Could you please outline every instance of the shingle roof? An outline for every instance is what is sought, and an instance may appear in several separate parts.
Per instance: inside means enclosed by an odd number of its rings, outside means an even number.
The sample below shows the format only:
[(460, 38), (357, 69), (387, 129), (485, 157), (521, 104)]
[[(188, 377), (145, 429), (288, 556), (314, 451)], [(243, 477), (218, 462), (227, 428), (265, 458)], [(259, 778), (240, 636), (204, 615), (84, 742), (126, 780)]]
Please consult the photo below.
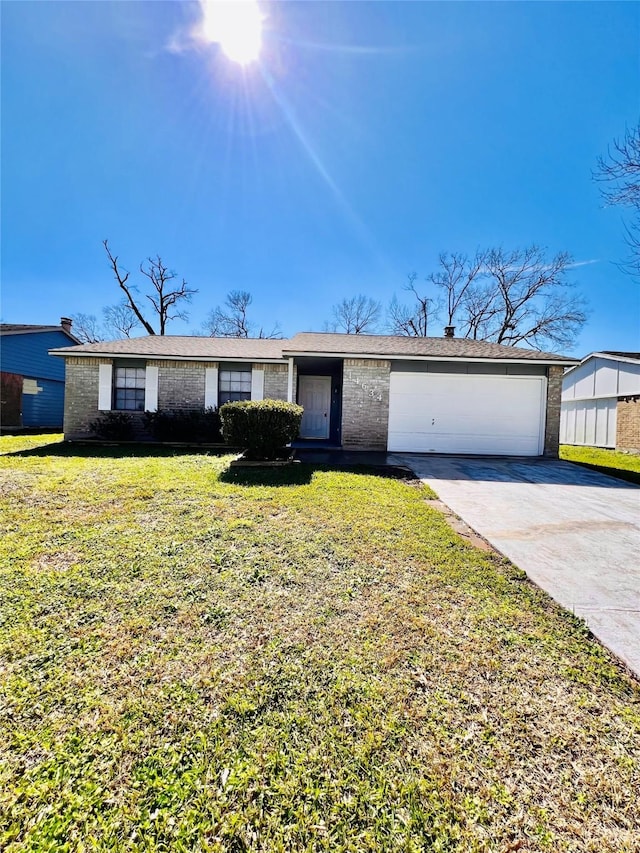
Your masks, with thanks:
[(165, 336), (155, 335), (60, 348), (51, 351), (55, 354), (129, 356), (142, 356), (160, 358), (171, 358), (259, 360), (282, 359), (283, 340), (232, 338), (215, 338), (200, 336)]
[(35, 332), (60, 331), (62, 326), (56, 325), (42, 325), (20, 324), (0, 324), (0, 334), (17, 334)]
[(640, 352), (634, 352), (612, 351), (601, 351), (606, 355), (625, 358), (630, 359), (640, 360)]
[(499, 359), (566, 362), (568, 365), (577, 363), (577, 359), (555, 354), (461, 338), (437, 337), (410, 337), (371, 335), (353, 335), (330, 333), (313, 333), (305, 332), (296, 335), (288, 341), (283, 341), (283, 353), (292, 355), (304, 353), (399, 357), (423, 357), (440, 358), (444, 360), (455, 359)]
[(228, 338), (215, 338), (199, 336), (149, 336), (60, 348), (51, 351), (56, 354), (124, 356), (138, 356), (150, 358), (168, 358), (246, 360), (280, 360), (289, 355), (307, 354), (326, 355), (348, 355), (368, 357), (460, 359), (471, 360), (476, 359), (542, 361), (565, 362), (569, 365), (576, 364), (577, 360), (560, 355), (460, 338), (433, 337), (427, 338), (373, 335), (352, 335), (333, 333), (300, 333), (287, 340)]
[(63, 332), (71, 341), (78, 341), (74, 334), (60, 325), (13, 324), (4, 323), (0, 325), (0, 336), (5, 335), (17, 335), (52, 332)]

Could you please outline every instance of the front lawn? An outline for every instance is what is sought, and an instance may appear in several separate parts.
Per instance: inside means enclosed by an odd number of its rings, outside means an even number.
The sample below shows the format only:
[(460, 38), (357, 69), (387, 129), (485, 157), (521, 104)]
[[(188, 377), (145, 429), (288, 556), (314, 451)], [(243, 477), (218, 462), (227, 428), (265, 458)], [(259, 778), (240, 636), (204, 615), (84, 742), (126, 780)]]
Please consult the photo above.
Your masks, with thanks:
[(0, 705), (0, 849), (7, 851), (333, 851), (584, 851), (620, 853), (640, 850), (640, 688), (586, 630), (505, 560), (469, 546), (448, 527), (425, 488), (362, 471), (332, 472), (301, 465), (274, 471), (228, 472), (229, 456), (53, 446), (0, 457)]
[(630, 471), (640, 474), (640, 455), (602, 448), (570, 445), (560, 445), (560, 458), (569, 461), (581, 463), (603, 468), (612, 469), (612, 473), (616, 471)]

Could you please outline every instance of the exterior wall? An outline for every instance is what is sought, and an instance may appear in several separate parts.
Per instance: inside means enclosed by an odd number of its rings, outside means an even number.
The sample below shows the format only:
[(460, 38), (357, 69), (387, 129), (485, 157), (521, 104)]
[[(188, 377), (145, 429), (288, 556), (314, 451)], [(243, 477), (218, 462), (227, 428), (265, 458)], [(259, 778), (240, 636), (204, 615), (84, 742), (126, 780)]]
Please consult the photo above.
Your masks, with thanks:
[(570, 444), (625, 449), (640, 449), (640, 439), (638, 425), (638, 403), (634, 401), (640, 396), (640, 364), (633, 361), (625, 361), (612, 357), (592, 357), (565, 375), (563, 382), (561, 434), (561, 442)]
[(559, 439), (561, 408), (562, 382), (564, 370), (561, 366), (549, 366), (547, 374), (547, 394), (543, 456), (557, 457), (559, 450)]
[(563, 401), (610, 398), (616, 398), (620, 396), (640, 394), (640, 364), (627, 361), (622, 361), (613, 357), (600, 357), (589, 359), (566, 374), (563, 381)]
[(27, 427), (61, 428), (63, 424), (65, 382), (42, 379), (32, 379), (24, 378), (22, 396), (22, 426)]
[(636, 397), (626, 400), (620, 399), (617, 404), (617, 415), (616, 448), (622, 450), (631, 450), (640, 451), (640, 398)]
[(56, 356), (52, 356), (48, 354), (49, 349), (71, 346), (75, 343), (67, 334), (61, 331), (52, 330), (45, 332), (33, 332), (17, 334), (6, 333), (0, 334), (0, 361), (3, 371), (19, 374), (26, 377), (48, 379), (63, 382), (65, 378), (64, 359)]
[(18, 427), (22, 426), (22, 400), (23, 378), (21, 375), (2, 371), (0, 374), (0, 427)]
[[(119, 361), (106, 358), (76, 357), (67, 357), (67, 384), (64, 414), (64, 425), (65, 439), (91, 438), (90, 423), (98, 417), (99, 364), (114, 364)], [(203, 409), (205, 405), (205, 384), (206, 368), (221, 367), (218, 362), (196, 362), (150, 359), (140, 361), (140, 366), (154, 366), (158, 368), (158, 411)], [(264, 398), (287, 399), (287, 365), (256, 363), (252, 367), (264, 370)], [(144, 438), (141, 413), (131, 412), (136, 423), (135, 432), (137, 438)]]
[(387, 443), (389, 408), (390, 360), (355, 359), (345, 359), (343, 373), (342, 428), (342, 446), (386, 450)]
[(62, 427), (65, 389), (65, 366), (63, 358), (51, 356), (47, 353), (50, 348), (69, 346), (73, 341), (62, 331), (51, 330), (44, 332), (33, 332), (17, 334), (3, 333), (0, 337), (0, 362), (4, 371), (18, 375), (22, 384), (21, 410), (17, 419), (11, 418), (16, 426), (52, 428)]
[(288, 380), (288, 365), (272, 364), (256, 364), (252, 366), (264, 370), (264, 399), (287, 400)]
[(560, 431), (560, 443), (608, 448), (614, 448), (616, 444), (616, 424), (617, 402), (616, 398), (603, 398), (588, 400), (562, 400)]
[(418, 373), (485, 375), (543, 376), (547, 375), (546, 366), (535, 364), (516, 364), (480, 363), (460, 361), (451, 362), (441, 361), (423, 361), (393, 360), (391, 367), (391, 372)]
[(98, 417), (99, 364), (104, 363), (111, 363), (111, 359), (105, 359), (86, 357), (66, 357), (66, 388), (64, 410), (64, 434), (66, 439), (86, 437), (90, 435), (89, 424)]
[(208, 362), (192, 362), (165, 360), (148, 360), (146, 365), (159, 367), (158, 378), (158, 411), (200, 409), (204, 408), (205, 402), (205, 369), (216, 367), (218, 363)]

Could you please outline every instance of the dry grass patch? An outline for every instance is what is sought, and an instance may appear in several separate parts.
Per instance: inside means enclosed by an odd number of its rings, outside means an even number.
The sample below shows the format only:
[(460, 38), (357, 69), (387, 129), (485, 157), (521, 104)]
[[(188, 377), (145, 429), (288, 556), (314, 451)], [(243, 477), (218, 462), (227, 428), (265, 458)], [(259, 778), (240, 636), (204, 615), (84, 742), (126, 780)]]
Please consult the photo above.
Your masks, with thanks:
[(426, 500), (429, 492), (371, 474), (321, 471), (301, 465), (273, 472), (228, 472), (228, 458), (203, 455), (75, 455), (67, 448), (59, 454), (0, 457), (0, 483), (13, 484), (3, 497), (0, 558), (2, 730), (0, 734), (0, 848), (9, 850), (292, 851), (638, 851), (640, 695), (637, 685), (585, 629), (499, 556), (469, 547)]

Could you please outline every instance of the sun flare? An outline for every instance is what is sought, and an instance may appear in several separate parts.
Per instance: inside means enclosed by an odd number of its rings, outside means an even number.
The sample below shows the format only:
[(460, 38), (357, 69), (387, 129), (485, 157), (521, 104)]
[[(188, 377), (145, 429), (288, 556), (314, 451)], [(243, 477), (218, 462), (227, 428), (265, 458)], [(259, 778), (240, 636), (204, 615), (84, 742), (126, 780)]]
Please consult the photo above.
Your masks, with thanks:
[(242, 65), (256, 61), (259, 57), (262, 45), (262, 31), (263, 17), (256, 0), (203, 0), (202, 7), (201, 35), (206, 42), (219, 44), (221, 49), (229, 59)]

